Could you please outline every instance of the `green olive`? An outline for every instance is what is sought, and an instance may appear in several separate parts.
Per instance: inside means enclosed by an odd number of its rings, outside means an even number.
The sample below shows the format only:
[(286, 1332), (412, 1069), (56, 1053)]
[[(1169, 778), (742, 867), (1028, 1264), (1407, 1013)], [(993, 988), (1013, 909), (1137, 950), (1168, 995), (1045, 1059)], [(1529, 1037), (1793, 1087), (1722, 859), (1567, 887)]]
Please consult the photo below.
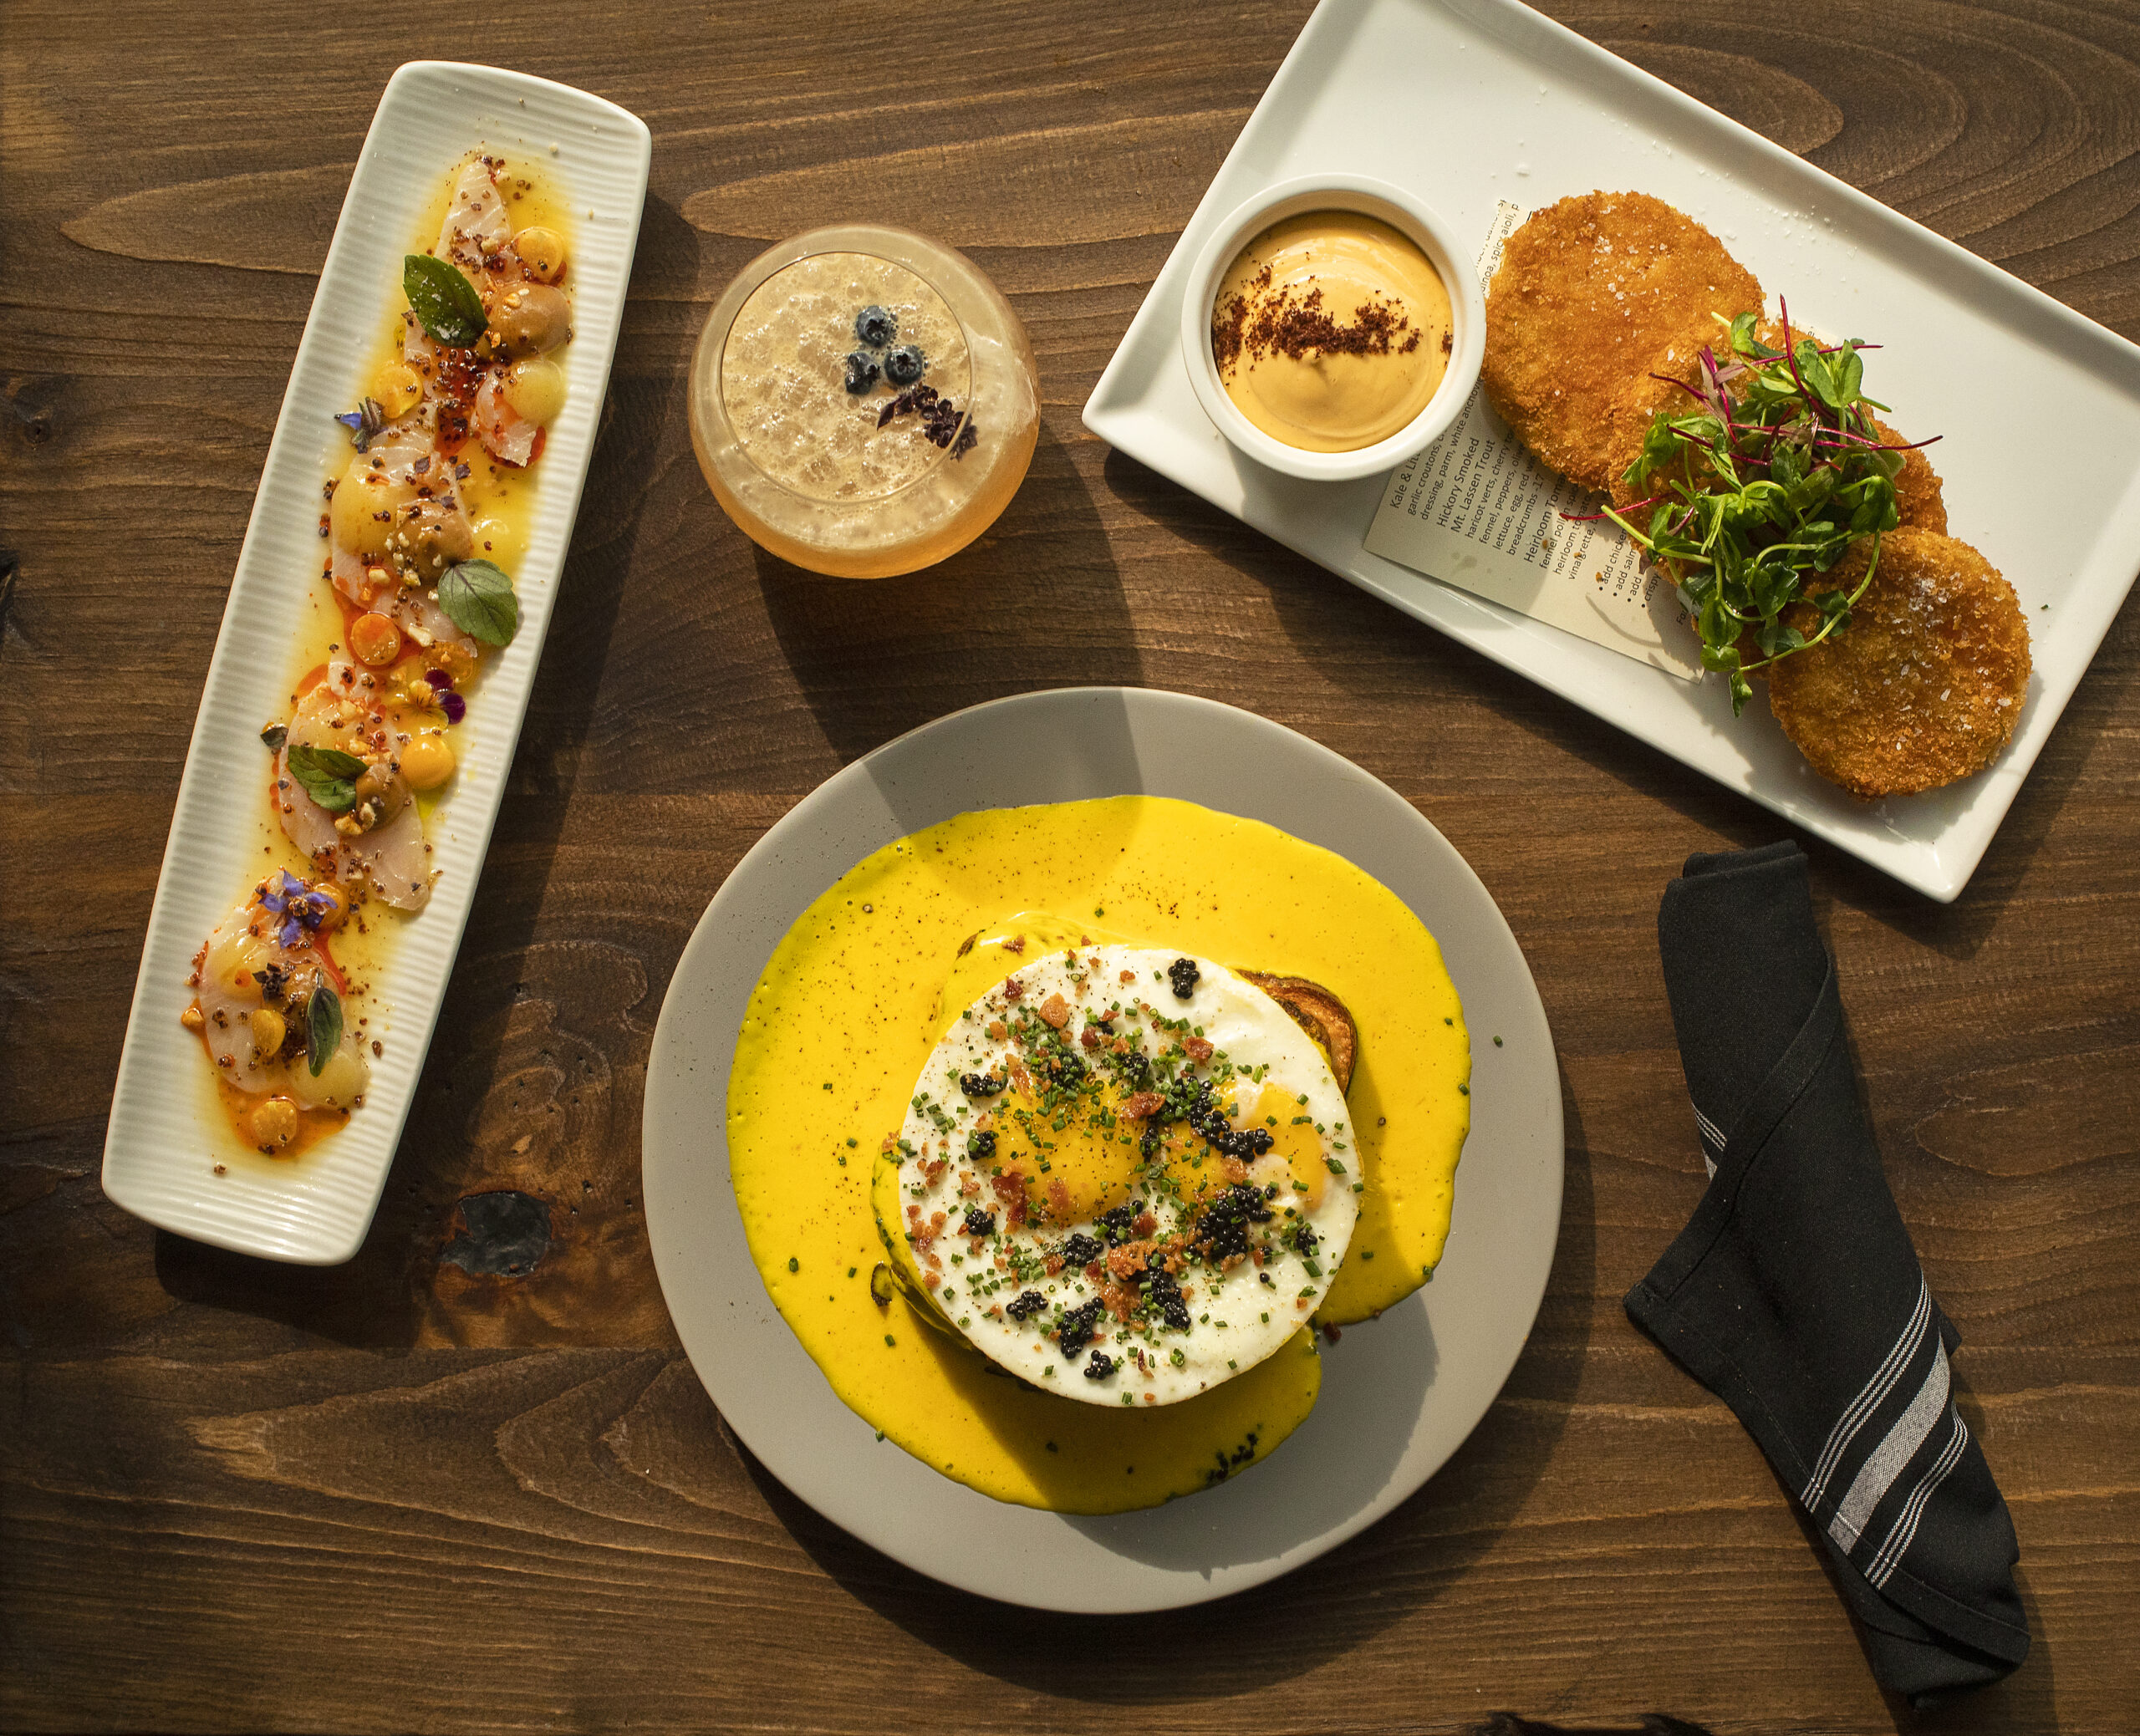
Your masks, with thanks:
[(427, 583), (435, 583), (449, 568), (470, 559), (474, 552), (474, 533), (465, 515), (444, 501), (418, 500), (404, 508), (392, 537), (390, 552), (401, 569)]
[(495, 352), (517, 359), (544, 354), (566, 343), (570, 336), (570, 305), (562, 291), (547, 285), (524, 283), (513, 286), (498, 297), (492, 309), (487, 335)]

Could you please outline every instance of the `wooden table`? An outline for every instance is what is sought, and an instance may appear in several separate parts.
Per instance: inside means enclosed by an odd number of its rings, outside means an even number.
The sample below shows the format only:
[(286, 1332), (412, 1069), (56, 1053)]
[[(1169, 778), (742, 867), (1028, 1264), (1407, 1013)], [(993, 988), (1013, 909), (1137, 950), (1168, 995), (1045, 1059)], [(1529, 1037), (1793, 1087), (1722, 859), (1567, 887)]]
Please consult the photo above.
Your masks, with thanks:
[[(1724, 1731), (1884, 1731), (1913, 1721), (1878, 1693), (1806, 1530), (1735, 1419), (1627, 1322), (1618, 1300), (1687, 1216), (1704, 1184), (1653, 940), (1658, 894), (1685, 853), (1778, 837), (1770, 816), (1267, 542), (1084, 434), (1078, 412), (1202, 190), (1306, 16), (1304, 0), (1185, 3), (573, 5), (366, 10), (8, 2), (0, 14), (1, 523), (21, 567), (0, 600), (0, 1716), (11, 1728), (497, 1729), (670, 1726), (845, 1730), (1473, 1730), (1495, 1713), (1625, 1729), (1652, 1709)], [(1526, 948), (1557, 1037), (1568, 1132), (1566, 1211), (1550, 1290), (1524, 1358), (1470, 1443), (1396, 1515), (1310, 1568), (1225, 1605), (1156, 1618), (1066, 1621), (981, 1602), (922, 1580), (826, 1525), (737, 1449), (680, 1352), (654, 1278), (639, 1196), (639, 1116), (650, 1036), (673, 965), (705, 902), (761, 832), (835, 768), (916, 723), (996, 695), (1091, 681), (1174, 688), (1248, 705), (1343, 751), (1413, 800), (1475, 865)], [(480, 899), (382, 1211), (359, 1257), (331, 1271), (257, 1264), (150, 1230), (98, 1189), (104, 1117), (176, 787), (232, 566), (315, 277), (365, 125), (391, 68), (418, 56), (497, 59), (612, 96), (654, 127), (654, 176), (605, 428)], [(2132, 1731), (2140, 1711), (2140, 605), (2127, 606), (1964, 898), (1944, 909), (1817, 845), (1814, 878), (1890, 1175), (1939, 1297), (1962, 1328), (1961, 1404), (2012, 1504), (2036, 1650), (2017, 1675), (1945, 1716), (1949, 1731)], [(723, 519), (691, 461), (680, 379), (707, 303), (766, 239), (849, 214), (910, 220), (970, 250), (1014, 300), (1038, 351), (1047, 403), (1032, 475), (991, 537), (935, 572), (878, 588), (816, 580), (762, 556)], [(2129, 336), (2140, 337), (2140, 17), (2132, 8), (1905, 3), (1832, 12), (1780, 0), (1561, 6), (1573, 26)], [(507, 1188), (550, 1202), (555, 1235), (531, 1273), (472, 1273), (440, 1258), (462, 1195)]]

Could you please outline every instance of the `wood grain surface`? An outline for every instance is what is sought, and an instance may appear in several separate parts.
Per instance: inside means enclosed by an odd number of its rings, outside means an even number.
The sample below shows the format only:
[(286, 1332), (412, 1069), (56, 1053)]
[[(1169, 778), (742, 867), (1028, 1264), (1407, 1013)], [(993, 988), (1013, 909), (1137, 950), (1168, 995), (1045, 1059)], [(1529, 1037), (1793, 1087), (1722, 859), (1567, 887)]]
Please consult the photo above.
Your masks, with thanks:
[[(1263, 540), (1083, 433), (1078, 412), (1198, 197), (1307, 15), (1304, 0), (635, 6), (613, 0), (402, 8), (0, 3), (0, 539), (20, 564), (0, 593), (0, 1722), (18, 1729), (590, 1729), (1474, 1731), (1500, 1711), (1567, 1726), (1837, 1733), (1916, 1728), (1878, 1692), (1808, 1533), (1733, 1417), (1628, 1325), (1618, 1300), (1685, 1219), (1704, 1184), (1654, 949), (1657, 897), (1685, 853), (1779, 836), (1771, 817)], [(1557, 1039), (1568, 1132), (1567, 1207), (1548, 1297), (1507, 1390), (1450, 1467), (1390, 1518), (1312, 1567), (1224, 1604), (1164, 1617), (1062, 1620), (981, 1602), (922, 1580), (828, 1527), (739, 1451), (680, 1355), (653, 1275), (639, 1197), (639, 1118), (650, 1033), (675, 958), (706, 901), (761, 832), (829, 772), (916, 723), (992, 695), (1082, 682), (1149, 684), (1242, 702), (1343, 752), (1414, 801), (1475, 865), (1527, 952)], [(493, 59), (613, 97), (654, 128), (654, 177), (606, 420), (502, 819), (385, 1204), (359, 1259), (330, 1271), (266, 1265), (154, 1232), (98, 1189), (104, 1120), (169, 816), (228, 579), (327, 239), (384, 79), (413, 57)], [(1964, 898), (1942, 909), (1816, 844), (1814, 880), (1891, 1179), (1939, 1299), (1961, 1327), (1960, 1403), (2012, 1504), (2036, 1652), (2013, 1678), (1926, 1723), (1952, 1732), (2132, 1732), (2140, 1714), (2140, 607), (2127, 604)], [(709, 302), (770, 237), (850, 215), (910, 221), (970, 251), (1014, 301), (1039, 354), (1046, 416), (1032, 477), (989, 537), (940, 568), (886, 587), (818, 581), (760, 555), (720, 514), (690, 457), (680, 378)], [(2140, 338), (2140, 13), (2129, 5), (1601, 0), (1555, 8), (1569, 24), (2129, 337)], [(520, 1271), (482, 1270), (466, 1199), (516, 1190), (550, 1206), (550, 1245)]]

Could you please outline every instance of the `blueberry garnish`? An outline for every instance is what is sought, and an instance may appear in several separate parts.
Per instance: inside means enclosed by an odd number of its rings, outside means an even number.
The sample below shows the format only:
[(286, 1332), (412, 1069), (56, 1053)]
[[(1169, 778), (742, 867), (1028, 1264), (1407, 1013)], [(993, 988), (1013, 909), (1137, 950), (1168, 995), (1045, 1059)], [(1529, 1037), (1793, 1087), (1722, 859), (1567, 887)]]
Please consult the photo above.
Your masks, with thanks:
[(877, 382), (879, 374), (879, 364), (875, 359), (864, 353), (858, 351), (848, 354), (845, 359), (845, 389), (851, 395), (864, 393)]
[(918, 347), (908, 344), (892, 349), (884, 359), (884, 368), (886, 379), (894, 386), (904, 388), (920, 380), (925, 367), (925, 357)]
[(897, 332), (896, 318), (881, 306), (873, 304), (862, 310), (856, 317), (854, 328), (859, 341), (872, 349), (882, 349), (891, 343)]

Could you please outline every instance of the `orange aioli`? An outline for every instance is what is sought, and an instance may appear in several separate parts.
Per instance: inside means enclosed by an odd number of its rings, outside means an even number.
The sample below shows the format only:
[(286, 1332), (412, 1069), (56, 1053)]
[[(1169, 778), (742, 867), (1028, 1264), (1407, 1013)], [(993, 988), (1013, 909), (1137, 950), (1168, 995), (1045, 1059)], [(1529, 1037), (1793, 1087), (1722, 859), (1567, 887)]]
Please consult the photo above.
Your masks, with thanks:
[(1445, 374), (1453, 329), (1450, 297), (1439, 273), (1414, 241), (1388, 223), (1358, 212), (1329, 210), (1291, 216), (1261, 232), (1243, 248), (1221, 282), (1214, 306), (1214, 349), (1221, 382), (1233, 404), (1260, 430), (1290, 446), (1312, 451), (1348, 451), (1389, 438), (1415, 420), (1434, 397)]

